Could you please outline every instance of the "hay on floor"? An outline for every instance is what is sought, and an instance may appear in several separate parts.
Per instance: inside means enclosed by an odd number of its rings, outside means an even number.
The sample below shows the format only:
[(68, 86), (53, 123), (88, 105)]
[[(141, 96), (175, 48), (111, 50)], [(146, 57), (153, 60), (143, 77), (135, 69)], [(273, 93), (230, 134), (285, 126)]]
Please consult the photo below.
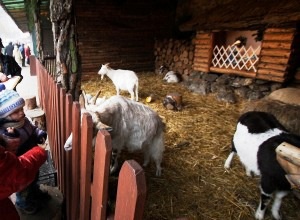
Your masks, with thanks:
[[(166, 124), (165, 143), (166, 149), (164, 153), (162, 177), (156, 177), (154, 163), (145, 169), (147, 184), (147, 196), (144, 219), (156, 220), (184, 218), (189, 219), (242, 219), (254, 219), (254, 213), (258, 205), (259, 197), (258, 178), (247, 177), (243, 168), (237, 158), (234, 159), (230, 170), (226, 171), (223, 166), (230, 151), (230, 145), (236, 122), (245, 103), (242, 101), (237, 104), (228, 104), (217, 100), (214, 95), (203, 96), (191, 93), (182, 84), (167, 84), (162, 82), (162, 77), (151, 72), (138, 73), (139, 81), (139, 101), (147, 105), (159, 113)], [(95, 74), (95, 78), (91, 80), (82, 82), (82, 88), (88, 93), (94, 95), (101, 88), (101, 97), (105, 96), (109, 97), (116, 94), (115, 88), (111, 80), (106, 77), (101, 81), (99, 76)], [(281, 210), (285, 219), (295, 220), (300, 217), (299, 202), (292, 193), (284, 200)], [(170, 92), (177, 92), (182, 95), (183, 103), (183, 110), (178, 112), (165, 109), (162, 103), (163, 98)], [(127, 154), (125, 159), (134, 159), (142, 165), (142, 158), (138, 155)], [(154, 101), (149, 103), (145, 101), (149, 95), (153, 95)], [(270, 211), (267, 211), (265, 219), (272, 219)], [(123, 91), (121, 95), (130, 97), (129, 92)]]

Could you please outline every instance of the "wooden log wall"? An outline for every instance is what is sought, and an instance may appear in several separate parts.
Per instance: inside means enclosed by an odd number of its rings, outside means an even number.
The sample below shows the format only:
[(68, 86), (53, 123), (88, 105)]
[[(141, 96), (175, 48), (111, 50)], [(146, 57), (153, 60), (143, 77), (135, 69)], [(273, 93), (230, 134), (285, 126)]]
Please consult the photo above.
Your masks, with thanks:
[(260, 55), (260, 61), (258, 67), (257, 74), (256, 78), (260, 79), (279, 82), (284, 82), (288, 80), (291, 76), (291, 71), (295, 66), (294, 62), (290, 62), (291, 58), (292, 44), (294, 40), (295, 34), (295, 28), (284, 29), (286, 28), (270, 28), (265, 31), (262, 43)]
[(176, 1), (169, 0), (155, 1), (142, 0), (138, 1), (130, 0), (126, 1), (96, 0), (92, 1), (88, 0), (83, 0), (74, 2), (76, 21), (77, 38), (79, 46), (79, 53), (82, 64), (82, 79), (86, 78), (97, 73), (101, 66), (101, 64), (110, 63), (112, 68), (117, 69), (129, 69), (137, 72), (142, 71), (153, 71), (155, 67), (154, 46), (154, 39), (170, 37), (172, 32), (174, 21), (176, 6)]
[(175, 71), (179, 73), (184, 77), (189, 75), (192, 70), (193, 59), (194, 55), (194, 42), (190, 39), (183, 40), (171, 39), (166, 39), (162, 40), (156, 40), (155, 45), (154, 54), (156, 58), (155, 65), (156, 70), (158, 70), (160, 66), (164, 65), (170, 70)]
[(203, 72), (209, 72), (210, 70), (211, 63), (212, 59), (213, 41), (213, 33), (203, 33), (199, 32), (196, 34), (195, 41), (195, 46), (194, 65), (194, 70), (200, 71)]

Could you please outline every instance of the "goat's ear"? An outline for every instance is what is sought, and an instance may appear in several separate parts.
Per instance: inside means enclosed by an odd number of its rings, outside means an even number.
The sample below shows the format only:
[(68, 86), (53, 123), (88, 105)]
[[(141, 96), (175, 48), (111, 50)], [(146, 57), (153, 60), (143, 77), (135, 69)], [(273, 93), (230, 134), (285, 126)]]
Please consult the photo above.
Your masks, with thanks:
[(79, 101), (80, 107), (85, 109), (85, 104), (84, 99), (82, 93), (79, 97)]
[(110, 64), (111, 63), (107, 63), (104, 65), (108, 67)]

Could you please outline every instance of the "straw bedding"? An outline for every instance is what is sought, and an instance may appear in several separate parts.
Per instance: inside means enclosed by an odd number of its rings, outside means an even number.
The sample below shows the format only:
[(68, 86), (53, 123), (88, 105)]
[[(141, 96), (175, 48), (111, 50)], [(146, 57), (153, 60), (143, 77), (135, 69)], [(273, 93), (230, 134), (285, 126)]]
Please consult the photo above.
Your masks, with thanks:
[[(237, 157), (233, 161), (231, 170), (226, 171), (223, 166), (230, 151), (230, 144), (237, 120), (245, 104), (242, 100), (235, 104), (229, 104), (218, 101), (213, 95), (203, 96), (191, 93), (182, 84), (164, 84), (161, 77), (151, 72), (138, 73), (139, 81), (139, 101), (147, 105), (159, 113), (166, 125), (165, 142), (165, 151), (162, 165), (163, 169), (161, 177), (156, 177), (154, 163), (145, 169), (147, 185), (147, 196), (144, 216), (144, 220), (183, 219), (243, 219), (254, 219), (254, 213), (258, 205), (259, 197), (258, 178), (253, 178), (246, 176), (245, 172)], [(82, 88), (88, 93), (94, 95), (101, 88), (101, 97), (105, 96), (109, 97), (116, 94), (115, 88), (111, 80), (106, 77), (101, 81), (99, 76), (95, 74), (95, 78), (82, 82)], [(298, 219), (300, 215), (299, 200), (291, 194), (284, 199), (281, 209), (284, 219), (291, 220)], [(182, 95), (183, 105), (183, 111), (173, 111), (165, 109), (162, 103), (163, 98), (170, 92), (177, 92)], [(143, 160), (141, 155), (125, 154), (126, 159), (134, 159), (142, 165)], [(148, 103), (144, 102), (149, 95), (153, 95), (154, 101)], [(265, 219), (272, 219), (268, 208)], [(121, 95), (130, 97), (129, 92), (123, 91)]]

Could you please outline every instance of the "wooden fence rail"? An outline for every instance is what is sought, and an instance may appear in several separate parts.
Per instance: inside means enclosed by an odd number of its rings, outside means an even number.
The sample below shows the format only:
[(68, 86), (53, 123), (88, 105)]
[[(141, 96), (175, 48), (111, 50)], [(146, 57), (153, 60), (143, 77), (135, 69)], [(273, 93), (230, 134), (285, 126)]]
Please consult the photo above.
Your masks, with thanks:
[[(71, 96), (56, 82), (46, 68), (42, 65), (38, 59), (31, 57), (31, 73), (37, 74), (38, 84), (38, 94), (40, 101), (40, 106), (45, 112), (49, 143), (54, 164), (58, 174), (58, 186), (64, 197), (65, 206), (63, 212), (67, 220), (110, 219), (135, 220), (142, 219), (146, 195), (146, 188), (145, 175), (143, 170), (137, 162), (133, 161), (126, 161), (122, 166), (119, 177), (115, 212), (110, 217), (106, 214), (108, 195), (108, 189), (109, 171), (111, 152), (111, 139), (108, 131), (99, 131), (97, 135), (94, 151), (92, 145), (93, 123), (90, 115), (86, 113), (81, 116), (79, 103), (73, 101)], [(71, 131), (73, 135), (72, 147), (72, 151), (65, 151), (63, 146)]]

